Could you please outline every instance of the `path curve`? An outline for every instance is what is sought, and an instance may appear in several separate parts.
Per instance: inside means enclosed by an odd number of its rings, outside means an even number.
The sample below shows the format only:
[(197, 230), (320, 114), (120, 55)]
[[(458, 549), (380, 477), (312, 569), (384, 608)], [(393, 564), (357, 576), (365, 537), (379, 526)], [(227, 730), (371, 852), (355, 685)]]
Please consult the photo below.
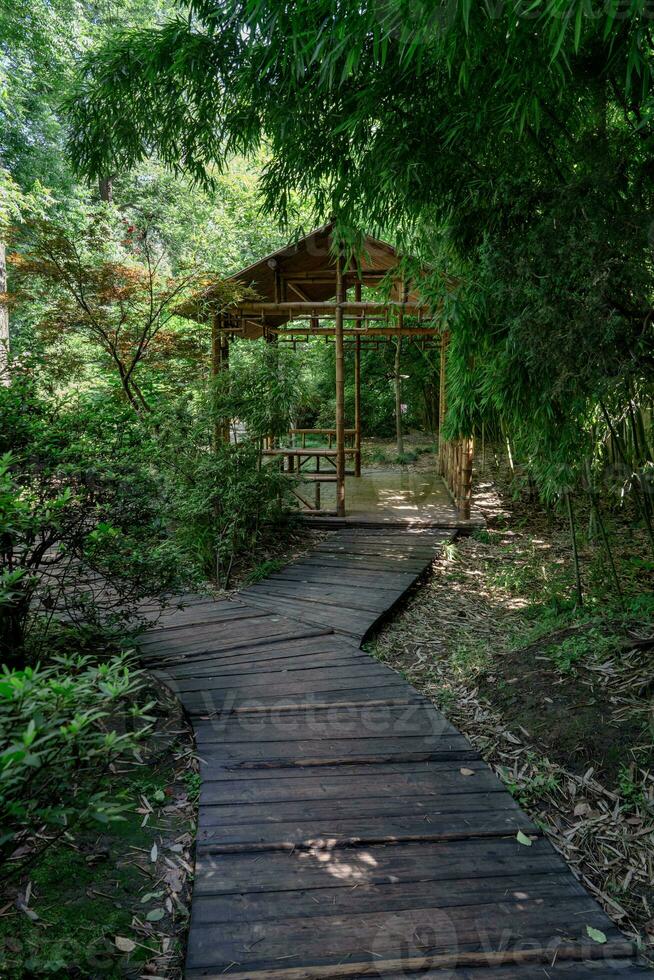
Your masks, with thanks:
[[(427, 569), (450, 531), (427, 529), (343, 529), (332, 535), (305, 557), (227, 601), (185, 596), (179, 608), (167, 610), (140, 643), (144, 661), (178, 694), (192, 721), (202, 766), (195, 878), (186, 968), (187, 979), (277, 980), (369, 976), (396, 978), (415, 973), (444, 980), (510, 980), (643, 978), (650, 973), (632, 960), (633, 950), (464, 737), (396, 671), (375, 661), (360, 648), (363, 640)], [(599, 944), (588, 937), (587, 926), (604, 933), (607, 942)], [(517, 840), (518, 831), (532, 840), (530, 847)]]

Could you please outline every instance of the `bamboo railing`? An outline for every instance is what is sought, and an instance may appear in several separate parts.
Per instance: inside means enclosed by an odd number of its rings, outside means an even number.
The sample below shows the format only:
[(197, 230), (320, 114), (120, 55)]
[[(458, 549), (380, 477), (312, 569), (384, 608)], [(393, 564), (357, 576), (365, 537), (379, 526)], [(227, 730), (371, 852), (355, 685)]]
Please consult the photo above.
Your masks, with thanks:
[(472, 490), (473, 452), (474, 446), (472, 438), (464, 438), (452, 441), (441, 440), (439, 459), (440, 471), (452, 496), (462, 518), (466, 520), (470, 518)]

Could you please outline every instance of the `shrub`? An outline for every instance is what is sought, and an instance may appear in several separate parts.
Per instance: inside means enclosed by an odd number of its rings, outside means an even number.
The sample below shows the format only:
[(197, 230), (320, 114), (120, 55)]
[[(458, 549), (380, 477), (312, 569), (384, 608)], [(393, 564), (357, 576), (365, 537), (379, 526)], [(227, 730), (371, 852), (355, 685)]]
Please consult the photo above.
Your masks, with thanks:
[[(0, 416), (6, 413), (10, 425), (0, 433), (0, 593), (0, 659), (16, 667), (24, 666), (27, 613), (64, 608), (69, 616), (99, 623), (118, 617), (129, 618), (138, 599), (176, 586), (186, 570), (168, 537), (161, 506), (160, 481), (150, 464), (153, 453), (149, 430), (127, 409), (108, 397), (58, 404), (38, 395), (30, 379), (16, 373), (9, 387), (0, 386)], [(104, 582), (103, 590), (93, 583)]]
[[(8, 856), (31, 835), (30, 854), (36, 853), (71, 827), (97, 822), (101, 824), (120, 818), (121, 800), (107, 793), (107, 774), (116, 762), (133, 757), (144, 734), (149, 731), (149, 705), (144, 698), (144, 673), (132, 670), (124, 653), (98, 665), (84, 656), (55, 657), (52, 666), (10, 671), (6, 667), (0, 677), (0, 855)], [(39, 836), (37, 844), (34, 836), (40, 829), (59, 832)]]
[(263, 463), (258, 447), (251, 443), (222, 445), (215, 451), (198, 445), (190, 446), (185, 454), (180, 453), (169, 487), (169, 512), (174, 515), (175, 535), (180, 547), (200, 566), (205, 575), (214, 578), (221, 585), (227, 588), (233, 563), (237, 556), (254, 548), (263, 525), (280, 522), (290, 502), (290, 482), (274, 463)]

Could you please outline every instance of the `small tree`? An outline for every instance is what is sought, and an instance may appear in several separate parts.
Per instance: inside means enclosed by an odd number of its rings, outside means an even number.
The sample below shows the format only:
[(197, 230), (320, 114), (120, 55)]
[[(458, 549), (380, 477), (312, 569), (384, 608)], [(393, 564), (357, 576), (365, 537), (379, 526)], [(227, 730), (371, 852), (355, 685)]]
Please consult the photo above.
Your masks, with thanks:
[(165, 254), (151, 229), (137, 227), (101, 208), (68, 226), (50, 218), (33, 221), (25, 230), (18, 250), (9, 256), (17, 285), (16, 300), (37, 302), (41, 310), (38, 327), (43, 338), (51, 343), (66, 335), (77, 335), (101, 350), (110, 368), (117, 376), (126, 399), (137, 414), (144, 415), (152, 408), (139, 383), (143, 365), (173, 345), (180, 326), (177, 310), (184, 297), (200, 293), (211, 281), (213, 300), (227, 302), (237, 294), (237, 286), (224, 285), (224, 298), (214, 284), (216, 277), (193, 267), (172, 275), (166, 266)]

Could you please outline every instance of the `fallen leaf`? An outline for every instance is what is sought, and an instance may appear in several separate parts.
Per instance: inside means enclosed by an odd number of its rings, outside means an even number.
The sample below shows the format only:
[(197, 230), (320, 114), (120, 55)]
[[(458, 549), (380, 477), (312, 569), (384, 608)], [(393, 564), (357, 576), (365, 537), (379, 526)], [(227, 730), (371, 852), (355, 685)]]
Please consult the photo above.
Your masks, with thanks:
[(587, 925), (586, 928), (587, 935), (595, 942), (602, 944), (607, 942), (607, 937), (602, 931)]
[(519, 843), (525, 846), (532, 846), (532, 840), (521, 831), (517, 831), (516, 838)]
[(462, 775), (467, 777), (469, 776), (473, 776), (475, 771), (465, 767), (460, 769), (461, 776)]
[(150, 854), (150, 858), (152, 862), (156, 862), (157, 860), (158, 854), (158, 850), (157, 845), (158, 844), (154, 843), (151, 850)]
[(136, 943), (128, 938), (120, 936), (115, 936), (114, 943), (117, 949), (118, 949), (122, 952), (129, 953), (133, 951), (136, 947)]
[(152, 922), (160, 921), (164, 917), (165, 913), (164, 909), (160, 908), (155, 908), (147, 913), (146, 920)]
[(142, 904), (144, 904), (153, 899), (159, 899), (164, 895), (163, 891), (156, 892), (149, 892), (143, 895), (140, 900)]

